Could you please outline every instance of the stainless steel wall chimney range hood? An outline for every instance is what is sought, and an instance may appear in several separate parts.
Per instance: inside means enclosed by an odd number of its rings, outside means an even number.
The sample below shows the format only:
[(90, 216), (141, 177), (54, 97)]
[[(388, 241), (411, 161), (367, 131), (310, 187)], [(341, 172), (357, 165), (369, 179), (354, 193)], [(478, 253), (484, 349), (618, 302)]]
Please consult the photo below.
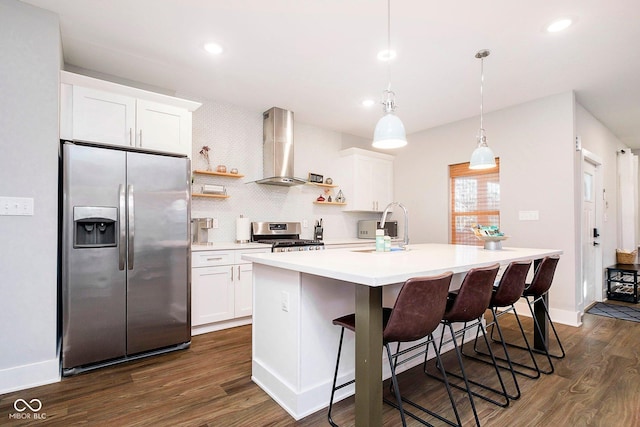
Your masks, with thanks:
[(264, 179), (255, 181), (260, 184), (265, 184), (285, 186), (293, 186), (307, 183), (304, 179), (297, 178), (293, 176), (293, 162), (294, 156), (293, 133), (293, 112), (275, 107), (272, 108), (263, 113), (263, 157)]

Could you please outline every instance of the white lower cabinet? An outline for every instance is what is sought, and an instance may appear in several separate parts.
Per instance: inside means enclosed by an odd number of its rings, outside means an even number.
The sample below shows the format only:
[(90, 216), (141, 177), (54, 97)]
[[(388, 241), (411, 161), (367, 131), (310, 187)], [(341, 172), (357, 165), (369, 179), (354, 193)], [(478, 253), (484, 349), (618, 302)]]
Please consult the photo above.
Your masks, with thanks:
[(192, 290), (191, 295), (192, 335), (218, 330), (250, 323), (253, 310), (253, 290), (252, 263), (242, 260), (242, 255), (246, 253), (269, 252), (270, 249), (257, 249), (214, 251), (198, 251), (192, 253)]
[(234, 317), (234, 294), (233, 283), (231, 279), (231, 272), (234, 266), (219, 266), (217, 267), (202, 267), (193, 269), (192, 278), (192, 326), (196, 326), (230, 319)]

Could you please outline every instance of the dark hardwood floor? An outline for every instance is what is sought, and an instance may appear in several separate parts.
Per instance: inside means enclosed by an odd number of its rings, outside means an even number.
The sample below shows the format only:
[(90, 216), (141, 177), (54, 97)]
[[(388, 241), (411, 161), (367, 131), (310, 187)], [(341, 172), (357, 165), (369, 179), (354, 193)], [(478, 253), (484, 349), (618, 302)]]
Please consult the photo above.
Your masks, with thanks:
[[(247, 326), (193, 337), (191, 349), (106, 368), (64, 379), (60, 382), (0, 396), (0, 425), (96, 426), (327, 426), (325, 409), (296, 422), (255, 384), (251, 382), (251, 328)], [(523, 396), (504, 409), (476, 398), (477, 406), (483, 426), (640, 426), (640, 324), (587, 314), (580, 329), (557, 324), (567, 355), (566, 359), (555, 361), (556, 372), (536, 380), (518, 377)], [(425, 377), (417, 366), (400, 375), (400, 389), (413, 399), (452, 418), (446, 395), (440, 383)], [(9, 418), (16, 413), (13, 405), (17, 399), (42, 401), (41, 420)], [(353, 397), (336, 404), (334, 419), (342, 426), (353, 425)], [(472, 378), (490, 381), (491, 368), (470, 360), (464, 360)], [(468, 402), (462, 392), (454, 391), (465, 427), (474, 425)], [(385, 426), (401, 425), (398, 411), (385, 404), (383, 414)], [(444, 364), (454, 370), (456, 361), (448, 353)], [(507, 329), (513, 331), (513, 319), (506, 319)], [(417, 422), (409, 420), (407, 425), (416, 426)], [(526, 327), (531, 328), (530, 319), (526, 319)]]

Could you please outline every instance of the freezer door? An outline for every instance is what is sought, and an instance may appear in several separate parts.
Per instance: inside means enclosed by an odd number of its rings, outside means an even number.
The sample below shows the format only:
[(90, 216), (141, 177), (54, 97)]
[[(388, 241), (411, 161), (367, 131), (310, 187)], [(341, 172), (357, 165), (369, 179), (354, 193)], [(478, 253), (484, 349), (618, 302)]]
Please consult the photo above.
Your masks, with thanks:
[[(125, 244), (120, 237), (122, 231), (119, 187), (123, 188), (126, 179), (125, 152), (68, 144), (63, 145), (62, 205), (63, 217), (61, 287), (62, 323), (62, 362), (65, 369), (121, 357), (126, 354), (126, 271), (119, 268), (121, 262), (120, 249)], [(101, 221), (92, 222), (92, 217), (100, 217), (110, 224), (115, 241), (110, 238), (101, 243), (107, 230), (102, 230), (103, 234), (89, 243), (78, 233), (84, 233), (88, 236), (98, 234)]]
[(190, 341), (189, 277), (190, 226), (189, 196), (190, 166), (189, 159), (129, 152), (127, 156), (128, 245), (127, 340), (127, 353), (130, 355)]

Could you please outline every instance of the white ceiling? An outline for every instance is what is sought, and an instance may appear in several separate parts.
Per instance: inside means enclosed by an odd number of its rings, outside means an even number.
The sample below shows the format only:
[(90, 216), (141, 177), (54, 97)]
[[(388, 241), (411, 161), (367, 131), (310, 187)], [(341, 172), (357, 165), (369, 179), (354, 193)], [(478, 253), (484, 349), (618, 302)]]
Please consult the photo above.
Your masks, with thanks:
[[(23, 0), (28, 3), (59, 13), (65, 63), (189, 95), (227, 102), (261, 112), (273, 106), (294, 110), (298, 121), (369, 138), (382, 111), (379, 105), (366, 109), (360, 103), (366, 97), (380, 100), (388, 82), (388, 66), (376, 59), (377, 52), (387, 46), (387, 1), (379, 0)], [(479, 49), (491, 49), (491, 54), (485, 61), (484, 107), (487, 112), (573, 89), (579, 102), (631, 148), (640, 148), (640, 9), (639, 0), (460, 0), (449, 2), (438, 0), (394, 0), (391, 5), (391, 44), (398, 54), (391, 66), (391, 87), (396, 92), (397, 113), (410, 133), (479, 114), (480, 61), (473, 56)], [(564, 32), (551, 34), (542, 31), (545, 24), (560, 16), (572, 16), (578, 22)], [(217, 40), (226, 51), (215, 58), (202, 49), (203, 43)], [(491, 141), (490, 123), (484, 123)]]

